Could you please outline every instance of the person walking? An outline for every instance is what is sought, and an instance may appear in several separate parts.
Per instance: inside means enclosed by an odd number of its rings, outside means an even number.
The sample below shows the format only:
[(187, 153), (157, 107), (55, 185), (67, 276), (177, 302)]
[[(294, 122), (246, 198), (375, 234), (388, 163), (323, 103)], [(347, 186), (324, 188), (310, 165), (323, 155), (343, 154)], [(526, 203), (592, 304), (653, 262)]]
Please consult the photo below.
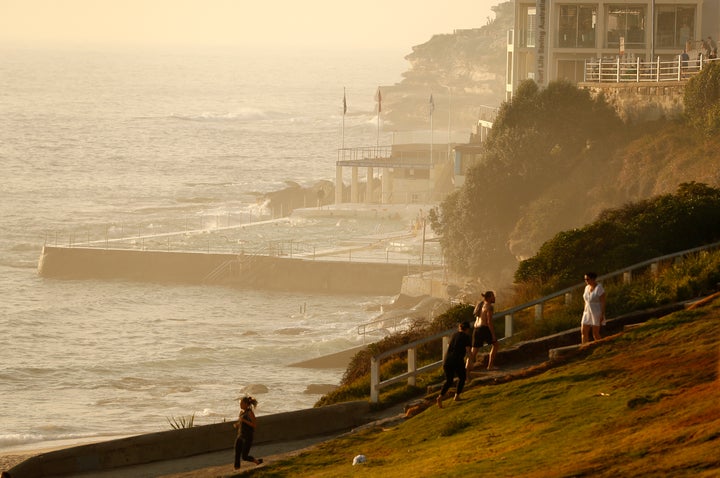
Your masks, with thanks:
[(458, 325), (458, 330), (453, 335), (450, 340), (443, 364), (443, 369), (445, 374), (446, 380), (437, 399), (437, 404), (439, 408), (443, 408), (443, 398), (453, 384), (456, 375), (458, 379), (458, 382), (454, 398), (455, 402), (461, 400), (460, 395), (463, 390), (466, 379), (465, 357), (469, 352), (471, 347), (470, 328), (470, 324), (467, 320)]
[(707, 37), (708, 53), (708, 58), (711, 59), (716, 59), (717, 57), (717, 53), (718, 49), (717, 44), (712, 38), (713, 37), (709, 36)]
[(263, 463), (263, 459), (257, 459), (250, 455), (249, 453), (253, 443), (254, 433), (256, 426), (256, 417), (254, 413), (254, 407), (257, 406), (257, 400), (251, 396), (245, 396), (240, 399), (240, 407), (241, 409), (238, 421), (233, 425), (238, 431), (235, 443), (234, 469), (239, 469), (241, 464), (241, 460), (250, 461), (258, 465)]
[(475, 365), (479, 349), (482, 348), (485, 343), (492, 346), (488, 359), (487, 370), (493, 370), (495, 357), (499, 348), (494, 329), (493, 321), (494, 305), (496, 299), (494, 291), (488, 291), (481, 295), (484, 300), (478, 303), (475, 308), (474, 313), (476, 319), (472, 336), (472, 346), (470, 354), (467, 360), (466, 368), (468, 374), (472, 371)]
[(581, 321), (581, 344), (590, 343), (590, 336), (591, 330), (594, 341), (601, 339), (600, 332), (600, 328), (605, 322), (606, 294), (602, 284), (597, 282), (597, 274), (594, 272), (587, 272), (584, 277), (586, 284), (583, 295), (583, 299), (585, 303), (584, 310)]

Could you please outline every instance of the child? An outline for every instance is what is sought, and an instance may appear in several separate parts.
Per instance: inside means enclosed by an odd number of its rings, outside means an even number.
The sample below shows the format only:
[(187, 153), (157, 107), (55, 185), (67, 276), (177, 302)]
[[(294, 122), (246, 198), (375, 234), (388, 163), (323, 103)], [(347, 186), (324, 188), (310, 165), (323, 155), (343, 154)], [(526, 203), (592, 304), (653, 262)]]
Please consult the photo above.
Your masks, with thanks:
[(256, 459), (248, 454), (252, 445), (256, 423), (256, 418), (253, 409), (257, 404), (257, 400), (251, 396), (246, 396), (240, 399), (240, 406), (241, 410), (238, 421), (233, 426), (239, 431), (235, 443), (235, 449), (234, 468), (239, 470), (241, 459), (247, 461), (251, 461), (258, 465), (263, 463), (263, 459)]

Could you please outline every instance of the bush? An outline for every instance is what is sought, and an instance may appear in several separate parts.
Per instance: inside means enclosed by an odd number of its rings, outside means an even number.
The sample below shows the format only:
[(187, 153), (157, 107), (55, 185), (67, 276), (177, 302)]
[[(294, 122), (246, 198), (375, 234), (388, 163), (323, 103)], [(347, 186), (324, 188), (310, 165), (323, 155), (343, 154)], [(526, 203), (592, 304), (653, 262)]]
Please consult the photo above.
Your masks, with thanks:
[(515, 282), (543, 284), (542, 295), (577, 283), (584, 273), (591, 270), (601, 273), (608, 272), (655, 257), (718, 241), (720, 237), (720, 189), (697, 183), (682, 183), (675, 194), (662, 195), (652, 199), (629, 204), (621, 208), (604, 210), (595, 222), (583, 228), (559, 233), (552, 239), (543, 244), (535, 256), (520, 263), (515, 275)]
[(704, 135), (709, 136), (715, 135), (720, 129), (720, 62), (715, 61), (706, 64), (700, 73), (689, 80), (685, 88), (684, 97), (685, 116), (690, 124)]

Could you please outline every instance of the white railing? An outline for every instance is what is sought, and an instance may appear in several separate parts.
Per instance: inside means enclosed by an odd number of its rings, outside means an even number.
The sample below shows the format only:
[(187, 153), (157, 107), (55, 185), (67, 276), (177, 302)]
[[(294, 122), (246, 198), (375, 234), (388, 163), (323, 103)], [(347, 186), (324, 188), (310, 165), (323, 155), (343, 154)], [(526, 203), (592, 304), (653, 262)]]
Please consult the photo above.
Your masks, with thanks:
[(363, 337), (363, 344), (365, 344), (367, 335), (372, 332), (383, 330), (390, 330), (395, 333), (405, 322), (408, 316), (404, 315), (394, 317), (390, 317), (380, 318), (358, 325), (357, 330), (358, 335)]
[[(116, 227), (119, 237), (112, 237), (110, 227), (77, 233), (64, 233), (62, 237), (57, 233), (47, 233), (43, 245), (58, 248), (93, 248), (109, 250), (126, 250), (189, 253), (205, 253), (239, 255), (255, 255), (315, 260), (404, 264), (414, 267), (422, 264), (441, 267), (442, 257), (439, 247), (427, 247), (416, 240), (417, 231), (400, 230), (383, 233), (378, 230), (375, 235), (359, 235), (346, 238), (327, 238), (318, 242), (311, 240), (257, 240), (241, 235), (245, 228), (290, 222), (290, 218), (285, 217), (236, 225), (214, 226), (203, 229), (188, 229), (171, 232), (144, 232), (137, 228), (137, 235), (124, 235), (125, 231), (133, 229), (125, 227)], [(102, 233), (103, 239), (97, 239)]]
[(674, 81), (681, 81), (686, 80), (699, 73), (709, 61), (717, 61), (717, 59), (703, 59), (702, 54), (699, 59), (683, 60), (679, 57), (674, 60), (661, 62), (659, 56), (656, 61), (648, 62), (641, 61), (640, 58), (630, 61), (619, 58), (611, 59), (599, 58), (585, 61), (584, 82), (591, 83), (651, 82)]
[[(378, 403), (380, 390), (392, 384), (407, 380), (408, 385), (415, 386), (417, 374), (435, 370), (441, 367), (449, 342), (450, 337), (457, 329), (451, 329), (432, 336), (417, 340), (380, 353), (371, 357), (370, 399), (371, 403)], [(503, 317), (505, 322), (505, 339), (513, 335), (513, 317), (520, 312), (533, 307), (536, 321), (542, 320), (545, 303), (564, 295), (566, 304), (571, 300), (573, 294), (582, 290), (586, 284), (581, 283), (532, 301), (495, 313), (495, 318)], [(650, 259), (598, 277), (599, 281), (620, 277), (626, 283), (631, 282), (633, 271), (649, 268), (653, 273), (657, 272), (660, 263), (669, 260), (678, 258), (706, 250), (720, 248), (720, 241), (711, 244), (687, 250)], [(407, 372), (387, 379), (380, 382), (380, 367), (382, 360), (407, 351)], [(417, 350), (419, 346), (442, 339), (442, 350), (443, 357), (438, 361), (417, 368)]]

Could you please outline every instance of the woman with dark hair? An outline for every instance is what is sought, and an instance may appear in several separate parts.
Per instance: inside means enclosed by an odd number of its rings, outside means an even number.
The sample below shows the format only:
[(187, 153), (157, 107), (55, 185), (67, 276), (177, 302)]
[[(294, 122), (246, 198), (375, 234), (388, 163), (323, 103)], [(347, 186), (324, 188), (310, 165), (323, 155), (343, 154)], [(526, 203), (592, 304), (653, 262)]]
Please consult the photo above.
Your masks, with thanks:
[(583, 295), (585, 305), (583, 315), (581, 321), (581, 344), (590, 343), (590, 336), (591, 330), (594, 341), (601, 339), (600, 332), (600, 328), (605, 322), (606, 293), (602, 285), (597, 282), (597, 274), (593, 272), (587, 272), (584, 277), (586, 284)]
[(239, 469), (241, 460), (250, 461), (258, 465), (263, 463), (263, 459), (257, 459), (249, 454), (253, 441), (254, 433), (256, 426), (256, 419), (253, 408), (257, 405), (257, 400), (251, 396), (245, 396), (240, 399), (240, 406), (241, 410), (238, 421), (234, 425), (238, 432), (235, 444), (234, 469)]

